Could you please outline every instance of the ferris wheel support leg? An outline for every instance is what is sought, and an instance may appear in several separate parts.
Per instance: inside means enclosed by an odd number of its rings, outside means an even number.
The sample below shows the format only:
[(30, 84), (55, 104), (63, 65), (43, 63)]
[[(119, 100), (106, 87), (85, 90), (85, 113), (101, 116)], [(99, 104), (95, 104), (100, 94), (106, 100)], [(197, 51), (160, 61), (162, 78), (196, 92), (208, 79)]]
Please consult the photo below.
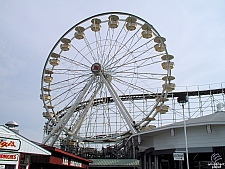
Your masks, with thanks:
[(132, 124), (133, 124), (134, 120), (133, 122), (133, 119), (130, 114), (127, 110), (119, 96), (118, 96), (116, 92), (110, 83), (108, 83), (110, 87), (115, 94), (118, 99), (118, 100), (120, 104), (124, 110), (129, 119)]
[(71, 106), (63, 117), (57, 124), (47, 137), (44, 139), (42, 143), (45, 144), (53, 137), (53, 139), (52, 139), (50, 144), (47, 144), (51, 146), (54, 145), (55, 142), (59, 136), (65, 126), (72, 115), (77, 106), (81, 101), (83, 97), (89, 88), (95, 78), (95, 76), (92, 76), (92, 77), (88, 83), (87, 83), (83, 89), (83, 90), (80, 94), (77, 99), (72, 106)]
[(68, 132), (68, 134), (76, 136), (83, 122), (86, 115), (87, 115), (89, 108), (90, 110), (91, 105), (93, 102), (97, 94), (101, 87), (101, 84), (100, 84), (96, 91), (94, 93), (88, 104), (85, 109), (82, 113), (80, 117), (77, 121), (77, 122), (73, 128), (74, 129), (70, 132)]
[(137, 133), (136, 129), (133, 126), (133, 120), (132, 120), (130, 115), (129, 114), (129, 113), (123, 104), (121, 100), (113, 88), (111, 84), (107, 81), (102, 73), (100, 73), (101, 78), (106, 86), (111, 95), (119, 109), (124, 118), (132, 133), (133, 134)]

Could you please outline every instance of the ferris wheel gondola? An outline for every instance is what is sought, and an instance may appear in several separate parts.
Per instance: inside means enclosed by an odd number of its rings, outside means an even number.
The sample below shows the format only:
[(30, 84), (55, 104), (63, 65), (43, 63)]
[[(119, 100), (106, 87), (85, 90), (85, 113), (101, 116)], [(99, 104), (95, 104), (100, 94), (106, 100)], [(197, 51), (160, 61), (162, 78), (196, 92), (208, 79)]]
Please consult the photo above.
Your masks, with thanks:
[[(109, 12), (92, 16), (76, 24), (65, 33), (56, 43), (48, 56), (43, 70), (41, 84), (41, 97), (46, 111), (42, 114), (47, 120), (44, 129), (45, 136), (43, 140), (43, 144), (53, 145), (60, 139), (78, 140), (80, 142), (102, 143), (103, 142), (115, 142), (136, 133), (153, 121), (157, 113), (164, 113), (169, 110), (165, 103), (169, 92), (175, 89), (175, 84), (171, 82), (175, 79), (170, 73), (174, 66), (173, 56), (168, 54), (165, 43), (166, 39), (159, 34), (153, 26), (143, 19), (137, 16), (131, 14), (118, 12)], [(154, 101), (145, 99), (149, 97), (154, 98)], [(144, 104), (139, 100), (147, 100)]]

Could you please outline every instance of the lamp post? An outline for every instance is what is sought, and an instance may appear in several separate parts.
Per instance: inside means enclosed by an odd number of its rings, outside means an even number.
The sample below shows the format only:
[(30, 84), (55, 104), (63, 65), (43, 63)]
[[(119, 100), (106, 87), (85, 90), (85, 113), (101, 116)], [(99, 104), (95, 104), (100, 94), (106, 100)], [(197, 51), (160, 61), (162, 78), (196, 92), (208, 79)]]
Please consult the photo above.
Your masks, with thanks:
[(186, 102), (188, 102), (186, 95), (182, 95), (177, 98), (177, 102), (182, 106), (183, 112), (183, 116), (184, 130), (185, 141), (186, 153), (187, 165), (187, 169), (189, 169), (189, 166), (188, 153), (187, 139), (186, 124), (184, 113), (184, 106)]

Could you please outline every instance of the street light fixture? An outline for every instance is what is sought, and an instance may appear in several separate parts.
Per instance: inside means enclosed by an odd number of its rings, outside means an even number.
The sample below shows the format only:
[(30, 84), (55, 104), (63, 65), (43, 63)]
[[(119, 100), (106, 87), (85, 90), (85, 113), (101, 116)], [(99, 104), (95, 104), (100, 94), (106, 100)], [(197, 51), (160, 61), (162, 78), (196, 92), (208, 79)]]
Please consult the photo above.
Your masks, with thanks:
[(186, 149), (186, 153), (187, 165), (187, 169), (189, 169), (189, 166), (188, 153), (187, 139), (186, 124), (184, 113), (184, 106), (186, 102), (188, 102), (187, 96), (185, 95), (181, 95), (177, 98), (177, 102), (182, 106), (183, 112), (183, 116), (184, 130), (185, 141)]

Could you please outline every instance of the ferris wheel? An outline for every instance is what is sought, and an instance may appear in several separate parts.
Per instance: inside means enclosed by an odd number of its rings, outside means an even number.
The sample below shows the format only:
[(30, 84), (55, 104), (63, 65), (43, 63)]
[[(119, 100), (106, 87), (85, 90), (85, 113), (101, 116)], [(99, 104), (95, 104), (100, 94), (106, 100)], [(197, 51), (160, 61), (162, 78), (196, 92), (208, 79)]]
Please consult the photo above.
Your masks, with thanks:
[(96, 143), (115, 142), (138, 132), (149, 126), (158, 114), (167, 112), (169, 107), (164, 104), (167, 99), (167, 93), (175, 89), (175, 84), (171, 82), (174, 78), (171, 74), (171, 70), (174, 66), (172, 60), (173, 56), (168, 54), (165, 43), (166, 38), (160, 36), (156, 29), (150, 23), (139, 17), (131, 14), (118, 12), (109, 12), (95, 15), (85, 19), (75, 25), (71, 28), (57, 41), (46, 60), (42, 74), (41, 87), (41, 97), (46, 111), (42, 114), (47, 120), (44, 127), (44, 144), (53, 145), (60, 139), (67, 139), (75, 141)]

